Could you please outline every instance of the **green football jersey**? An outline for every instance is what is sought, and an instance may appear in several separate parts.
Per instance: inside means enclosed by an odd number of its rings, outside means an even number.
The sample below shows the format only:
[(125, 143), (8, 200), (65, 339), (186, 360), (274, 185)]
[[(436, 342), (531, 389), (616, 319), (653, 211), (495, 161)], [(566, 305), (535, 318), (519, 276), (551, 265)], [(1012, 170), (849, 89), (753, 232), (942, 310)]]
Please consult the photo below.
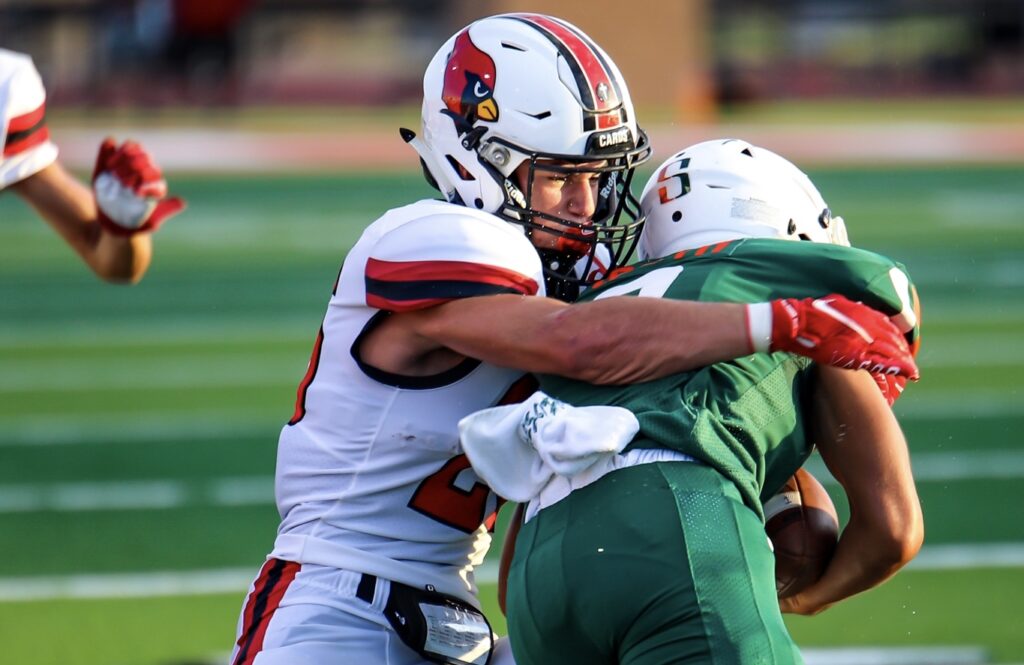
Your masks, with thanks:
[[(640, 421), (640, 432), (629, 447), (663, 447), (679, 450), (720, 471), (737, 485), (746, 503), (761, 515), (761, 502), (775, 492), (804, 462), (813, 448), (807, 436), (804, 402), (812, 386), (811, 360), (784, 353), (761, 353), (648, 382), (626, 386), (599, 386), (548, 375), (540, 377), (542, 391), (577, 406), (604, 404), (629, 408)], [(863, 250), (826, 244), (773, 239), (743, 239), (683, 252), (628, 268), (625, 272), (592, 288), (581, 301), (617, 296), (647, 296), (687, 300), (753, 303), (775, 299), (816, 297), (838, 293), (891, 315), (907, 332), (908, 340), (915, 344), (919, 333), (914, 289), (903, 266), (883, 256)]]

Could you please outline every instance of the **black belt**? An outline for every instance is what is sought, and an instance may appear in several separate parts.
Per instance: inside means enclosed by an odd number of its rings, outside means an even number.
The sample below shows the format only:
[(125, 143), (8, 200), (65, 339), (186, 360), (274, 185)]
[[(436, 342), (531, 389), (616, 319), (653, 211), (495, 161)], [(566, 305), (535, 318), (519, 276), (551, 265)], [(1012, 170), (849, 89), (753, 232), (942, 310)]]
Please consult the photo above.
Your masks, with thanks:
[(356, 592), (356, 597), (369, 604), (373, 604), (375, 593), (375, 588), (377, 580), (376, 576), (363, 573), (358, 584)]

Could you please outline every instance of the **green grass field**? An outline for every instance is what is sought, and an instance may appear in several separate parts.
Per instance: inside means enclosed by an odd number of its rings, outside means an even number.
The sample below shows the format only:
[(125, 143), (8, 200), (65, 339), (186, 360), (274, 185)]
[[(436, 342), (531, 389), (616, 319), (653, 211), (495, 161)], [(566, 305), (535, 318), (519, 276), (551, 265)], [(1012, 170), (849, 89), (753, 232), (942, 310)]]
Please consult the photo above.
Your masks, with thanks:
[[(255, 574), (271, 544), (276, 526), (272, 481), (277, 433), (290, 412), (340, 262), (362, 228), (391, 205), (431, 194), (418, 176), (321, 175), (175, 177), (174, 188), (188, 199), (191, 208), (157, 235), (154, 265), (143, 283), (130, 289), (99, 284), (61, 242), (12, 195), (0, 197), (0, 540), (0, 661), (36, 665), (150, 665), (224, 660), (248, 576)], [(979, 645), (995, 663), (1024, 662), (1024, 562), (1024, 521), (1020, 507), (1024, 479), (1024, 300), (1024, 167), (833, 169), (811, 173), (834, 210), (846, 217), (854, 243), (902, 259), (919, 285), (923, 303), (922, 380), (896, 405), (911, 445), (927, 522), (927, 552), (960, 552), (950, 564), (910, 568), (882, 587), (815, 617), (790, 622), (800, 645)], [(125, 579), (80, 577), (158, 572), (241, 571), (243, 582), (203, 594), (103, 598), (83, 589)], [(504, 630), (490, 584), (482, 590), (498, 630)], [(1015, 554), (1009, 564), (986, 558), (999, 543)]]

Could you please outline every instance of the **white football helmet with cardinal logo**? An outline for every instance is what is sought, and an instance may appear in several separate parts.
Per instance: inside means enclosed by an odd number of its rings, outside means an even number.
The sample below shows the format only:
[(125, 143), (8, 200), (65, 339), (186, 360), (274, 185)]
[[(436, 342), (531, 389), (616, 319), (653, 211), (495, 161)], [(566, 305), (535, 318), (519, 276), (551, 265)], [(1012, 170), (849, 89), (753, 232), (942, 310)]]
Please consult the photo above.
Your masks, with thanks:
[[(634, 167), (650, 156), (648, 137), (636, 124), (633, 106), (622, 75), (606, 53), (579, 29), (560, 19), (538, 14), (518, 13), (481, 18), (446, 41), (431, 61), (425, 73), (421, 140), (405, 129), (402, 136), (419, 151), (429, 178), (449, 201), (496, 214), (523, 226), (529, 235), (543, 218), (546, 231), (562, 235), (567, 241), (561, 253), (540, 253), (549, 277), (570, 281), (576, 279), (572, 267), (582, 258), (594, 255), (601, 244), (610, 250), (614, 264), (624, 263), (633, 249), (642, 225), (638, 204), (629, 189)], [(592, 225), (584, 225), (533, 209), (529, 186), (524, 192), (511, 174), (527, 160), (531, 170), (527, 183), (532, 183), (533, 171), (600, 174), (598, 204)]]

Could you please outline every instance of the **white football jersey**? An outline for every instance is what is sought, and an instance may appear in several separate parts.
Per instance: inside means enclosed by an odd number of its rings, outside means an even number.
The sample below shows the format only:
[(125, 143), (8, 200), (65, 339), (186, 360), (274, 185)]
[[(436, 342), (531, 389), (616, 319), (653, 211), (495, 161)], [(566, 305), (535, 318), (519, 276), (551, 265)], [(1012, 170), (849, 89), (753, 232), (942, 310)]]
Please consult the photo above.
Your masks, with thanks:
[(538, 255), (520, 229), (487, 213), (439, 201), (422, 201), (390, 211), (367, 228), (344, 261), (306, 375), (299, 388), (294, 416), (279, 437), (275, 495), (282, 521), (271, 557), (360, 571), (422, 588), (427, 585), (476, 604), (472, 571), (485, 555), (498, 505), (496, 496), (475, 475), (459, 444), (457, 422), (464, 416), (507, 399), (521, 399), (533, 391), (522, 372), (467, 359), (457, 367), (433, 377), (395, 376), (361, 363), (359, 339), (392, 312), (410, 311), (465, 297), (504, 293), (543, 295), (543, 275)]
[(0, 189), (27, 178), (53, 163), (57, 157), (57, 148), (50, 140), (45, 118), (45, 92), (40, 76), (29, 56), (0, 48), (0, 143), (3, 147), (3, 153), (0, 159)]

